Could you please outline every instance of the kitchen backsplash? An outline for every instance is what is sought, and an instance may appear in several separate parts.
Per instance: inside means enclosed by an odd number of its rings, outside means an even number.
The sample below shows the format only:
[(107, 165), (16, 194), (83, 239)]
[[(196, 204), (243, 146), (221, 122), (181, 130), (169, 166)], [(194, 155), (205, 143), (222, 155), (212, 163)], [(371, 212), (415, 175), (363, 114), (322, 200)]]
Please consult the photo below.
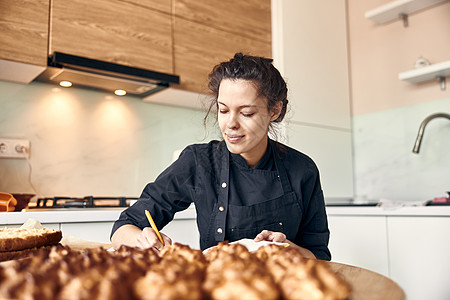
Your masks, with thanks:
[(432, 199), (439, 196), (444, 196), (446, 191), (450, 191), (450, 122), (444, 118), (438, 118), (430, 121), (426, 127), (420, 151), (417, 155), (412, 152), (413, 147), (420, 124), (426, 117), (434, 113), (441, 112), (450, 113), (450, 97), (445, 99), (360, 115), (353, 117), (353, 135), (355, 182), (355, 194), (360, 197), (366, 197), (370, 199), (385, 199), (397, 201), (423, 201)]
[(31, 148), (29, 161), (22, 159), (0, 159), (0, 192), (34, 193), (28, 179), (31, 167), (31, 181), (42, 196), (83, 196), (87, 195), (106, 196), (139, 196), (146, 183), (151, 181), (172, 162), (174, 150), (182, 149), (189, 144), (207, 141), (217, 136), (217, 132), (212, 128), (204, 129), (203, 122), (204, 112), (190, 109), (166, 106), (141, 102), (140, 98), (110, 96), (105, 93), (71, 88), (65, 89), (42, 83), (34, 83), (27, 85), (0, 81), (0, 138), (22, 138), (30, 140)]
[[(31, 181), (42, 196), (66, 195), (71, 196), (98, 195), (111, 196), (138, 196), (147, 182), (155, 179), (172, 161), (174, 152), (192, 143), (206, 142), (219, 136), (214, 126), (203, 127), (204, 112), (190, 109), (143, 103), (139, 98), (110, 96), (100, 92), (77, 89), (64, 89), (41, 83), (34, 83), (26, 85), (0, 81), (0, 137), (29, 139), (31, 143), (30, 164), (24, 159), (0, 159), (0, 191), (17, 193), (34, 192), (28, 178), (32, 168)], [(366, 114), (353, 117), (353, 142), (356, 196), (371, 199), (412, 200), (427, 200), (442, 195), (450, 189), (450, 123), (445, 119), (434, 119), (426, 127), (420, 154), (413, 154), (412, 149), (420, 123), (427, 116), (436, 112), (450, 112), (450, 98)]]

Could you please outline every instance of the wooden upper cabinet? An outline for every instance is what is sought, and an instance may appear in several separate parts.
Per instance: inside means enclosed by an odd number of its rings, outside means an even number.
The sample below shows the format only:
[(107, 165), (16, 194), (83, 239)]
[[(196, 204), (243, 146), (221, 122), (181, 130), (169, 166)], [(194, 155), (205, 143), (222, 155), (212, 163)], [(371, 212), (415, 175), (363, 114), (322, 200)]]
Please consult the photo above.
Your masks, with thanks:
[(174, 33), (175, 73), (180, 76), (180, 84), (179, 88), (190, 91), (201, 93), (207, 93), (207, 77), (209, 73), (216, 64), (229, 59), (237, 52), (259, 56), (270, 57), (272, 56), (270, 44), (248, 38), (194, 22), (175, 17), (174, 24)]
[(111, 0), (79, 0), (73, 1), (53, 0), (51, 10), (49, 55), (55, 51), (147, 69), (167, 73), (173, 73), (171, 15), (161, 11), (170, 8), (171, 0), (159, 1), (158, 11), (150, 9), (153, 0), (133, 0), (129, 1)]
[(49, 0), (16, 0), (14, 1), (0, 1), (0, 59), (42, 66), (47, 66), (47, 60), (48, 28), (49, 4)]
[(127, 0), (127, 2), (132, 3), (136, 4), (135, 5), (144, 7), (169, 14), (173, 13), (172, 12), (172, 0)]
[(216, 28), (221, 30), (264, 42), (271, 43), (271, 0), (229, 0), (225, 1), (221, 0), (174, 0), (174, 12), (175, 16)]
[(175, 87), (181, 89), (199, 93), (207, 93), (208, 74), (216, 64), (229, 59), (237, 52), (259, 56), (272, 57), (271, 36), (271, 21), (270, 0), (229, 1), (209, 0), (175, 0), (175, 15), (173, 23), (174, 41), (174, 57), (175, 73), (180, 76), (180, 85)]

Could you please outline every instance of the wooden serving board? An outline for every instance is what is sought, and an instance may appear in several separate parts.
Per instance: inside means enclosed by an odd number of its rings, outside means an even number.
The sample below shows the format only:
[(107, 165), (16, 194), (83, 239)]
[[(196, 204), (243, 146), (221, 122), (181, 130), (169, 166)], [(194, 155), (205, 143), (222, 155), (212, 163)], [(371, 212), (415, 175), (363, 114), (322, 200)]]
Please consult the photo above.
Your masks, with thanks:
[(350, 299), (355, 300), (373, 300), (377, 299), (404, 300), (406, 299), (405, 294), (400, 286), (392, 280), (380, 274), (361, 268), (353, 266), (332, 262), (327, 262), (327, 263), (335, 273), (340, 275), (351, 284), (352, 288)]
[(94, 242), (85, 241), (80, 239), (71, 238), (69, 239), (64, 239), (61, 241), (61, 245), (68, 246), (74, 250), (80, 251), (85, 249), (98, 248), (103, 248), (108, 249), (112, 247), (112, 245), (111, 244), (107, 244)]

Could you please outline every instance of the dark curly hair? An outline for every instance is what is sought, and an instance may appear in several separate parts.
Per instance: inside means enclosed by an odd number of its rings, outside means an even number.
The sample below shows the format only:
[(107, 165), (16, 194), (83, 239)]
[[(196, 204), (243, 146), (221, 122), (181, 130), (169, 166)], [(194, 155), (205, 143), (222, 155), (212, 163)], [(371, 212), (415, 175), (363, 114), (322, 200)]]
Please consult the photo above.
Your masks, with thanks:
[(241, 79), (251, 81), (255, 86), (259, 96), (266, 98), (268, 111), (271, 111), (274, 106), (281, 101), (283, 104), (280, 115), (274, 122), (281, 122), (285, 116), (288, 102), (287, 97), (287, 86), (279, 71), (272, 65), (273, 59), (247, 55), (240, 53), (236, 53), (233, 58), (228, 61), (217, 64), (209, 75), (209, 82), (208, 86), (213, 96), (208, 108), (204, 121), (205, 125), (208, 117), (211, 112), (217, 110), (218, 106), (217, 102), (220, 85), (223, 79)]

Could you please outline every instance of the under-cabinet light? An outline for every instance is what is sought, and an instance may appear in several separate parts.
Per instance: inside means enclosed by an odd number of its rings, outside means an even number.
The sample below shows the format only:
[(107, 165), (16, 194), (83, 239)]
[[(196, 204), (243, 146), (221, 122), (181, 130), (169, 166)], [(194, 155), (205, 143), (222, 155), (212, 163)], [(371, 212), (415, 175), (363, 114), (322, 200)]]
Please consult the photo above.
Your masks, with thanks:
[(123, 96), (127, 94), (127, 93), (126, 91), (121, 89), (118, 89), (113, 92), (118, 96)]
[(68, 81), (61, 81), (59, 84), (60, 86), (65, 87), (70, 87), (72, 86), (72, 82)]

